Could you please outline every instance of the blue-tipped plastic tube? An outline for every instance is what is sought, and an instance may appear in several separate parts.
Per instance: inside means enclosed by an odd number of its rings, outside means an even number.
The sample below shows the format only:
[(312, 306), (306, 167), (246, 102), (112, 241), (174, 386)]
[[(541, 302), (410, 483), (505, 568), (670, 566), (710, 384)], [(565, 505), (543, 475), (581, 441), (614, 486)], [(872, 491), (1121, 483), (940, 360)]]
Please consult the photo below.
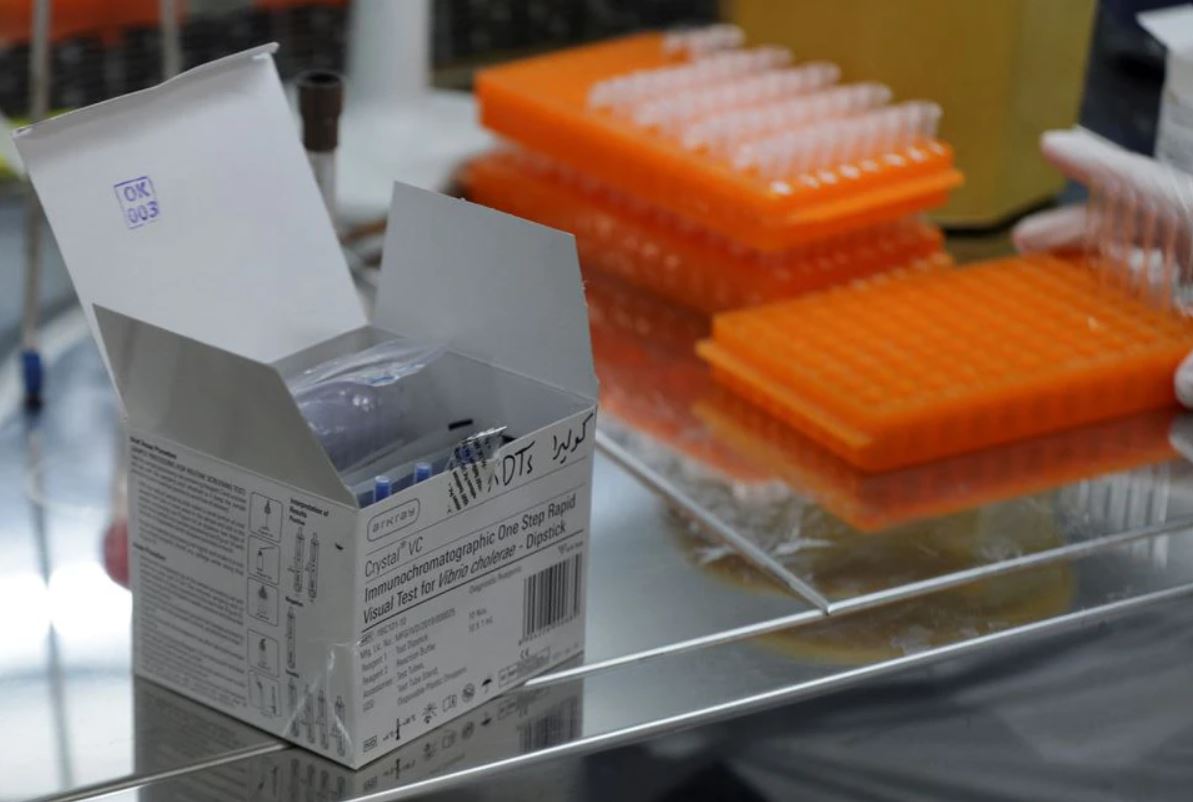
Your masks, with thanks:
[(425, 481), (431, 478), (432, 474), (432, 465), (428, 462), (417, 462), (414, 469), (413, 483), (417, 483)]
[(33, 348), (25, 348), (21, 354), (22, 377), (25, 391), (26, 404), (32, 408), (40, 405), (43, 393), (44, 381), (44, 372), (43, 363), (39, 351)]
[(390, 479), (384, 475), (379, 475), (374, 479), (373, 498), (374, 503), (378, 502), (389, 497), (392, 493), (392, 484)]
[[(42, 265), (41, 234), (43, 211), (33, 187), (30, 183), (27, 187), (25, 243), (26, 254), (22, 333), (22, 377), (24, 385), (26, 405), (31, 408), (40, 407), (44, 388), (44, 368), (38, 346), (40, 283)], [(47, 117), (49, 104), (50, 70), (50, 42), (51, 0), (36, 0), (34, 4), (29, 56), (30, 117), (32, 122), (37, 122)]]

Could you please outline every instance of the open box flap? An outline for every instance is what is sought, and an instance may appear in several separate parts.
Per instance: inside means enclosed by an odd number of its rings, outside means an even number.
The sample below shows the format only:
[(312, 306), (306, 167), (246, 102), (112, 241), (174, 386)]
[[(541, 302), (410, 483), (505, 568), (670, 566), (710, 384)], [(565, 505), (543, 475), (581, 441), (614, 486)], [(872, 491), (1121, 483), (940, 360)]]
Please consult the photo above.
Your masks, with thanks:
[(15, 132), (15, 141), (42, 202), (88, 319), (99, 340), (93, 305), (99, 305), (259, 362), (270, 362), (367, 322), (302, 147), (271, 56), (276, 46), (268, 45), (212, 62), (154, 87), (51, 119)]
[(587, 315), (573, 236), (468, 202), (396, 183), (389, 216), (374, 321), (377, 326), (408, 337), (445, 344), (455, 350), (591, 400), (597, 398)]
[(113, 380), (124, 405), (131, 429), (156, 435), (353, 508), (356, 502), (302, 416), (279, 372), (269, 366), (98, 306), (94, 310), (101, 341), (109, 355)]

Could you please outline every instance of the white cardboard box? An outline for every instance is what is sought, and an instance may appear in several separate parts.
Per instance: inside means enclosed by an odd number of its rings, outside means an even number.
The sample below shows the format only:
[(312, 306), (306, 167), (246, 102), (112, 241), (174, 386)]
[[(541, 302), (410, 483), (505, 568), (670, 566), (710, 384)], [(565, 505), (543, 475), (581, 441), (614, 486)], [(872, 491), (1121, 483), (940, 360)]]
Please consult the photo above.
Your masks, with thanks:
[[(130, 520), (136, 673), (347, 765), (360, 766), (581, 651), (596, 388), (575, 247), (570, 236), (454, 199), (395, 185), (373, 326), (366, 319), (297, 137), (268, 46), (212, 62), (161, 85), (22, 129), (15, 135), (120, 397), (130, 435)], [(428, 428), (463, 418), (505, 428), (507, 442), (497, 451), (361, 509), (300, 413), (282, 377), (376, 341), (379, 331), (449, 348), (427, 371), (410, 414)]]

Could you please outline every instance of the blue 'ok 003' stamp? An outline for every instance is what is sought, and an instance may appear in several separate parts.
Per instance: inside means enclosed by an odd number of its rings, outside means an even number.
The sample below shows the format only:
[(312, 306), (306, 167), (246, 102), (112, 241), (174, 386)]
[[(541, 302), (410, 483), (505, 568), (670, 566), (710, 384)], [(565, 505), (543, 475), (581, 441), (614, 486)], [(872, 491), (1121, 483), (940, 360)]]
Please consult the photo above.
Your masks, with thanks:
[(148, 176), (143, 176), (113, 185), (121, 207), (126, 225), (131, 230), (157, 220), (160, 216), (161, 212), (152, 182)]

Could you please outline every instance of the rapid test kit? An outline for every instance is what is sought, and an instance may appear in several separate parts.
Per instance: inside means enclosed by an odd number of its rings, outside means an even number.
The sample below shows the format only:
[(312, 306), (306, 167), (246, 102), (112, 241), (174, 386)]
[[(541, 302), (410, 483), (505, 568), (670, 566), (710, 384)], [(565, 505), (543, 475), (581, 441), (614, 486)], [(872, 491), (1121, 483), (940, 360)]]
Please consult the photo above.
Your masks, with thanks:
[(372, 321), (366, 317), (302, 149), (268, 45), (208, 64), (148, 89), (19, 130), (15, 136), (121, 400), (129, 435), (130, 548), (135, 670), (143, 677), (349, 766), (360, 767), (582, 651), (596, 390), (585, 308), (573, 240), (567, 235), (438, 194), (396, 185)]

